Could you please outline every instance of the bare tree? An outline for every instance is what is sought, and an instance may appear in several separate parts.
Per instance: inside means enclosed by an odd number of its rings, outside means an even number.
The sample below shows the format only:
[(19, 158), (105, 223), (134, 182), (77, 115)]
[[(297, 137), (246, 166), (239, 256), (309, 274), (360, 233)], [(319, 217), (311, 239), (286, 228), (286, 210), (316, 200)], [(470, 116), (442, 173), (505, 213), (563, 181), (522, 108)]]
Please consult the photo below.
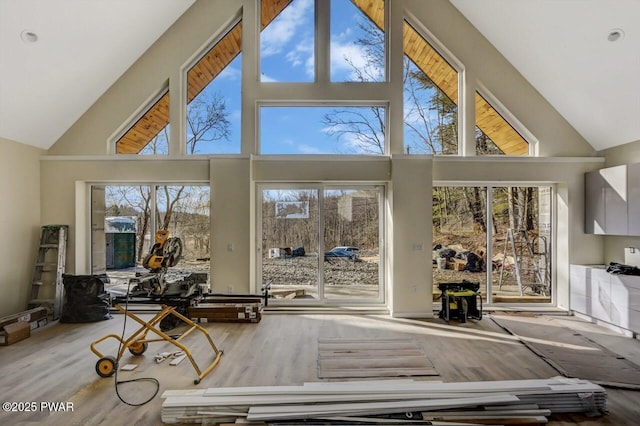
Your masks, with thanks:
[(360, 111), (352, 109), (346, 110), (335, 110), (330, 113), (324, 115), (322, 122), (327, 128), (327, 134), (334, 135), (339, 139), (346, 136), (357, 151), (372, 154), (384, 154), (384, 107), (371, 107), (367, 109), (370, 110), (375, 118), (373, 123), (369, 117)]
[[(407, 153), (443, 154), (457, 154), (458, 139), (457, 124), (457, 105), (406, 57), (404, 74), (405, 90), (405, 125), (409, 134), (414, 136), (414, 141), (407, 141), (406, 148)], [(384, 144), (385, 124), (383, 107), (374, 106), (369, 108), (371, 115), (344, 109), (337, 109), (323, 116), (323, 124), (329, 129), (328, 134), (339, 138), (348, 138), (359, 153), (384, 154)], [(345, 61), (351, 66), (354, 80), (362, 82), (377, 81), (380, 71), (384, 69), (384, 32), (380, 31), (371, 20), (363, 19), (358, 25), (362, 35), (354, 42), (363, 49), (365, 61), (363, 66), (357, 66), (352, 58), (344, 57)]]
[(187, 142), (187, 153), (192, 154), (197, 153), (198, 145), (205, 143), (215, 142), (229, 139), (230, 133), (230, 122), (228, 118), (228, 113), (226, 109), (226, 101), (220, 93), (214, 93), (206, 97), (198, 96), (188, 105), (187, 124), (189, 135)]

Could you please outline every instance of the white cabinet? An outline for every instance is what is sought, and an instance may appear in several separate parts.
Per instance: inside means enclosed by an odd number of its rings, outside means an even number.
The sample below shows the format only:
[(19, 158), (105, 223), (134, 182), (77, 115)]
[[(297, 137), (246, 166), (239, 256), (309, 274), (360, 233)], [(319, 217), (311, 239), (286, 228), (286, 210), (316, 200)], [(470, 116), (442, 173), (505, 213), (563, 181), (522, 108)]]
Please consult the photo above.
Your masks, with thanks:
[(640, 276), (622, 275), (609, 274), (603, 266), (571, 265), (570, 274), (570, 309), (574, 311), (640, 334)]
[(640, 163), (637, 163), (628, 165), (628, 181), (627, 185), (628, 197), (628, 235), (635, 236), (640, 236)]
[(640, 235), (640, 163), (605, 168), (585, 174), (585, 232), (590, 234), (611, 235), (631, 235), (636, 236)]
[(601, 235), (605, 235), (605, 217), (604, 186), (604, 181), (599, 171), (594, 171), (585, 174), (585, 233)]

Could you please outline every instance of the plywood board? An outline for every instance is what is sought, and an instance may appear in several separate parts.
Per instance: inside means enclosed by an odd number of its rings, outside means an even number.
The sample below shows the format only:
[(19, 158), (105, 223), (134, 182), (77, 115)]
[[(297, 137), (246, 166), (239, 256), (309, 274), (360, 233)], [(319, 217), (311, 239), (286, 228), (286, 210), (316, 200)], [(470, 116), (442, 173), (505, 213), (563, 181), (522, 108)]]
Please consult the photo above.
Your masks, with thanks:
[(366, 339), (324, 338), (318, 340), (318, 378), (354, 378), (377, 377), (428, 376), (439, 375), (433, 365), (416, 342), (406, 339)]

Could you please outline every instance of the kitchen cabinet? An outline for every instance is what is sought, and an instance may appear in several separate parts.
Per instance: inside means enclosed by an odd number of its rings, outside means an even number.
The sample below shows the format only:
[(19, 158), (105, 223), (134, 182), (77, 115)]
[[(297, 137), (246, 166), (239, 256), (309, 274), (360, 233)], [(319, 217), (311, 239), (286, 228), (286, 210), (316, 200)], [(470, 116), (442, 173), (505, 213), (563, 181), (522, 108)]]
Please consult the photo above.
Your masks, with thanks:
[(628, 182), (627, 186), (628, 194), (628, 235), (635, 236), (640, 236), (640, 163), (636, 163), (628, 165)]
[(640, 236), (640, 163), (605, 168), (585, 174), (585, 232), (590, 234), (607, 235), (617, 235)]
[(570, 265), (570, 309), (574, 311), (590, 317), (636, 333), (640, 333), (640, 276), (609, 274), (603, 266), (577, 265)]

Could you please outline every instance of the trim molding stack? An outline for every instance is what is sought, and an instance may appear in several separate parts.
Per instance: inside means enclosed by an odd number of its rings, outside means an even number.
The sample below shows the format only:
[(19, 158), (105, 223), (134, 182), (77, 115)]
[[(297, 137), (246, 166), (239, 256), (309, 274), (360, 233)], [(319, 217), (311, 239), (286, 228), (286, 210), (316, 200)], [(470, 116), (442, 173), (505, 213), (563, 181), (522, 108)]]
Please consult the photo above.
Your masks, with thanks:
[[(603, 387), (585, 380), (555, 377), (544, 379), (447, 383), (429, 381), (416, 381), (403, 379), (342, 382), (322, 382), (306, 383), (300, 386), (274, 386), (211, 388), (202, 390), (169, 390), (164, 392), (161, 416), (164, 424), (187, 423), (234, 422), (239, 419), (250, 422), (301, 421), (311, 419), (340, 422), (367, 419), (380, 421), (380, 416), (393, 418), (400, 424), (424, 420), (426, 425), (433, 421), (472, 421), (476, 424), (494, 424), (497, 419), (518, 419), (531, 424), (545, 424), (549, 415), (560, 413), (579, 413), (589, 416), (598, 416), (606, 413), (606, 393)], [(405, 420), (397, 417), (406, 416)]]

